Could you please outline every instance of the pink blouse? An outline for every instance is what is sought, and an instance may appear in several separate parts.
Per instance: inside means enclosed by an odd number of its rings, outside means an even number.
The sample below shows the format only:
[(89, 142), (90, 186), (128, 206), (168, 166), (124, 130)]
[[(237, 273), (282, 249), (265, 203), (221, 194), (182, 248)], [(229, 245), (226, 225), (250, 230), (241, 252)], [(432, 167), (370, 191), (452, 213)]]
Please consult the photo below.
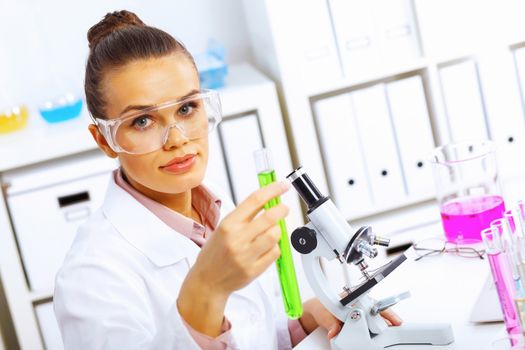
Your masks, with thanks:
[[(190, 239), (200, 247), (205, 243), (208, 237), (218, 226), (220, 215), (221, 200), (215, 196), (204, 186), (202, 185), (192, 189), (192, 205), (203, 220), (203, 225), (147, 197), (135, 189), (127, 182), (121, 168), (115, 173), (115, 180), (118, 186), (122, 188), (148, 209), (160, 219), (174, 230), (182, 234)], [(183, 320), (189, 332), (198, 345), (203, 349), (210, 350), (231, 348), (233, 341), (231, 334), (231, 324), (225, 317), (221, 329), (221, 333), (216, 339), (195, 330)], [(292, 346), (296, 345), (306, 337), (307, 335), (298, 320), (289, 320), (288, 325)]]

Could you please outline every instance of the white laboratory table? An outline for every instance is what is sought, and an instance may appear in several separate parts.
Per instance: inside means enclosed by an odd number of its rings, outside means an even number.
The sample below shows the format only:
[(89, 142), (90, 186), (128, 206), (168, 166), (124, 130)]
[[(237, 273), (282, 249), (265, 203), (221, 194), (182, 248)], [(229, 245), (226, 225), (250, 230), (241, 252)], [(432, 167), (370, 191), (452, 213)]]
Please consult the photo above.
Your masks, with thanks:
[[(380, 298), (407, 290), (411, 291), (411, 297), (400, 302), (393, 308), (406, 323), (421, 322), (444, 322), (452, 324), (455, 342), (447, 346), (409, 345), (391, 347), (387, 349), (434, 349), (475, 350), (491, 349), (493, 341), (505, 336), (503, 322), (476, 324), (469, 321), (471, 310), (490, 271), (487, 259), (482, 260), (461, 257), (446, 253), (439, 256), (426, 257), (418, 261), (407, 261), (398, 268), (372, 289), (370, 295), (376, 298)], [(300, 350), (317, 350), (330, 349), (325, 330), (317, 329), (293, 349)]]

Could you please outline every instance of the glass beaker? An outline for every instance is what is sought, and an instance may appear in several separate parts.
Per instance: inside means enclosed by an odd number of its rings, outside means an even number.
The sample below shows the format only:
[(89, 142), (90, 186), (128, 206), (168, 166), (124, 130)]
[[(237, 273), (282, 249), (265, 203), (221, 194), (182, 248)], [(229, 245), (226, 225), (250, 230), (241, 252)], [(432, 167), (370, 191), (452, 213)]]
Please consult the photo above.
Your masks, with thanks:
[(450, 241), (469, 239), (481, 239), (480, 232), (490, 226), (491, 221), (504, 217), (505, 207), (498, 181), (498, 174), (494, 143), (490, 141), (480, 141), (478, 142), (465, 142), (448, 144), (436, 148), (432, 154), (431, 160), (443, 226), (446, 238)]

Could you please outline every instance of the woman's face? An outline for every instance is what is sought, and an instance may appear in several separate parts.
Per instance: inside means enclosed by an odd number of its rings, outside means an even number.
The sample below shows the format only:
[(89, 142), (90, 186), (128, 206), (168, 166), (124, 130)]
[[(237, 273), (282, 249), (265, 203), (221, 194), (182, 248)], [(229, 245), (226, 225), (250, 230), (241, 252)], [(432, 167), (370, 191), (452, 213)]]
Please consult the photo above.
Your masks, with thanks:
[[(172, 100), (177, 100), (192, 93), (198, 92), (200, 88), (199, 78), (196, 69), (188, 58), (181, 54), (174, 54), (158, 58), (147, 59), (132, 62), (119, 69), (106, 71), (102, 84), (104, 97), (107, 102), (106, 113), (107, 117), (118, 116), (129, 106), (144, 106), (153, 105)], [(208, 158), (208, 135), (195, 140), (188, 140), (175, 126), (169, 130), (168, 139), (163, 147), (150, 153), (139, 155), (135, 154), (119, 153), (118, 157), (126, 175), (131, 184), (140, 191), (153, 198), (167, 194), (181, 193), (198, 186), (203, 181)], [(170, 119), (170, 108), (159, 113), (166, 113), (165, 118)]]

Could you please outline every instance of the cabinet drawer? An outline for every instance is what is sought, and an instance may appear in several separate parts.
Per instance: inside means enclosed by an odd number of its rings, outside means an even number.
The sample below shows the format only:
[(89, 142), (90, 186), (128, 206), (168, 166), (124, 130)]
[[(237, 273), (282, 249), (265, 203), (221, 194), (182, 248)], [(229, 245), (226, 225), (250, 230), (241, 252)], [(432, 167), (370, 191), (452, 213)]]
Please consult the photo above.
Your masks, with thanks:
[[(29, 174), (19, 174), (21, 178), (31, 176), (31, 187), (24, 186), (24, 190), (19, 186), (12, 186), (13, 191), (7, 190), (7, 201), (20, 254), (28, 281), (30, 289), (35, 292), (42, 293), (52, 292), (56, 273), (61, 265), (79, 226), (88, 216), (102, 204), (112, 167), (90, 167), (97, 173), (87, 173), (83, 172), (81, 177), (75, 169), (87, 167), (86, 162), (92, 162), (97, 160), (72, 160), (69, 168), (63, 168), (72, 178), (62, 178), (60, 183), (52, 183), (46, 182), (42, 187), (37, 187), (39, 170), (34, 168)], [(14, 184), (18, 183), (16, 174), (10, 174), (9, 179)]]

